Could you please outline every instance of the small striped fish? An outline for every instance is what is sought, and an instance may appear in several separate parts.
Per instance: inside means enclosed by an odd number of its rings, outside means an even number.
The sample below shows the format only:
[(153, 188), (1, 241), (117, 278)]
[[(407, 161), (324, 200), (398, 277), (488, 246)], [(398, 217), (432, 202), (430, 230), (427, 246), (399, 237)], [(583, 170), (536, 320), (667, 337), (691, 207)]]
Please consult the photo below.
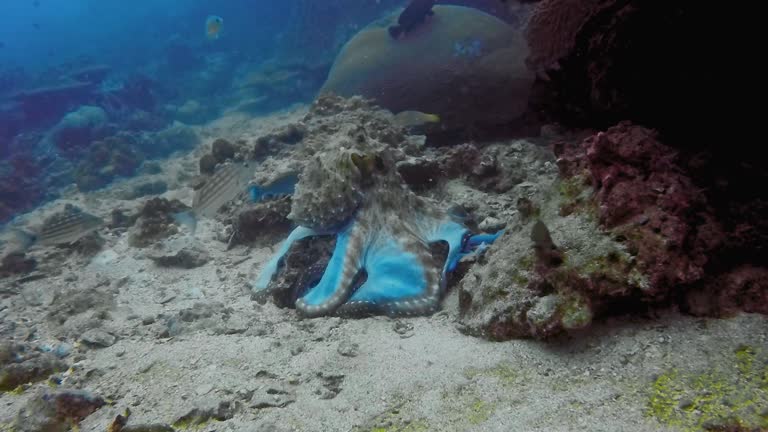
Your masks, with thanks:
[(218, 211), (223, 205), (237, 197), (241, 193), (245, 192), (249, 182), (253, 175), (253, 170), (248, 162), (241, 162), (239, 163), (231, 163), (221, 166), (194, 195), (192, 207), (195, 215), (210, 218), (214, 217)]
[(84, 211), (68, 203), (63, 210), (54, 214), (46, 219), (43, 223), (41, 227), (34, 232), (29, 232), (17, 229), (13, 230), (15, 237), (15, 243), (19, 250), (24, 250), (35, 244), (46, 246), (52, 246), (73, 243), (85, 236), (97, 230), (104, 225), (104, 221), (100, 218)]
[(38, 243), (42, 245), (47, 246), (72, 243), (87, 235), (103, 226), (104, 221), (100, 218), (84, 211), (72, 205), (68, 204), (63, 211), (57, 213), (45, 220), (37, 236)]

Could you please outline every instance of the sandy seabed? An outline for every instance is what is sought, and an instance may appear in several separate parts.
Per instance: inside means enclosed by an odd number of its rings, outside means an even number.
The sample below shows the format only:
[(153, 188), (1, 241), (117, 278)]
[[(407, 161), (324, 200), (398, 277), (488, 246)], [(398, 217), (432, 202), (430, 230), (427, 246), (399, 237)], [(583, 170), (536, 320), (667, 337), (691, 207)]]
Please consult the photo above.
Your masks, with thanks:
[[(743, 346), (768, 347), (768, 318), (746, 314), (727, 319), (702, 319), (666, 312), (654, 317), (615, 319), (595, 324), (584, 335), (572, 335), (548, 342), (525, 340), (492, 342), (468, 336), (456, 329), (456, 295), (449, 295), (442, 311), (430, 317), (399, 319), (380, 317), (360, 319), (323, 318), (301, 319), (294, 310), (253, 302), (248, 284), (271, 255), (275, 244), (227, 249), (218, 221), (202, 221), (193, 238), (184, 231), (168, 241), (166, 247), (193, 242), (206, 248), (210, 256), (208, 263), (195, 269), (162, 269), (145, 257), (159, 251), (130, 247), (124, 230), (101, 231), (106, 243), (99, 254), (89, 257), (37, 248), (30, 252), (41, 264), (39, 279), (22, 282), (9, 279), (0, 282), (0, 338), (51, 346), (64, 339), (75, 346), (65, 361), (73, 367), (61, 375), (64, 387), (84, 388), (111, 401), (80, 424), (80, 431), (105, 431), (115, 417), (130, 408), (129, 424), (175, 423), (194, 410), (215, 412), (226, 406), (228, 420), (211, 420), (188, 430), (220, 431), (672, 431), (647, 414), (652, 385), (657, 376), (675, 368), (703, 372), (732, 366), (734, 352)], [(195, 171), (203, 147), (219, 136), (249, 139), (302, 117), (304, 109), (257, 119), (231, 115), (200, 128), (201, 150), (162, 161), (164, 173), (116, 182), (108, 189), (88, 194), (66, 192), (62, 198), (18, 219), (20, 224), (33, 225), (68, 202), (106, 218), (114, 207), (136, 210), (146, 198), (129, 201), (119, 199), (121, 192), (144, 180), (163, 179), (170, 188), (163, 196), (191, 203), (192, 191), (180, 179), (180, 173)], [(49, 387), (43, 382), (31, 385), (20, 394), (0, 393), (0, 423), (9, 423), (39, 388)], [(83, 293), (94, 300), (92, 307), (68, 317), (63, 324), (51, 319), (68, 299)], [(82, 333), (95, 328), (117, 337), (111, 346), (96, 348), (77, 343)]]

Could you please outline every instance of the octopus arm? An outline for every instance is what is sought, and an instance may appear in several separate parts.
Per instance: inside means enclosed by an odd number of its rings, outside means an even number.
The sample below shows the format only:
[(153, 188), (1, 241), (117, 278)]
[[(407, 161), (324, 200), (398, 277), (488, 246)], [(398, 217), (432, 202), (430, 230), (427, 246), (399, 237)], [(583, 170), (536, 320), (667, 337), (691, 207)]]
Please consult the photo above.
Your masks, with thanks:
[(440, 241), (444, 241), (448, 243), (449, 249), (445, 264), (442, 270), (442, 280), (444, 280), (448, 273), (454, 270), (459, 261), (465, 254), (463, 249), (465, 238), (471, 233), (466, 227), (454, 221), (448, 220), (440, 222), (436, 225), (435, 229), (428, 233), (427, 240), (431, 243)]
[(310, 288), (304, 296), (297, 300), (296, 309), (305, 316), (314, 317), (332, 313), (342, 304), (349, 299), (349, 295), (354, 287), (354, 281), (362, 266), (364, 248), (365, 232), (361, 229), (360, 225), (353, 222), (338, 233), (334, 250), (321, 279), (316, 285)]
[(496, 233), (488, 234), (490, 233), (484, 233), (467, 236), (465, 241), (458, 253), (453, 256), (449, 256), (446, 265), (447, 272), (453, 271), (456, 267), (461, 258), (472, 253), (477, 250), (486, 248), (505, 232), (503, 230)]
[(281, 260), (295, 242), (305, 238), (324, 234), (324, 233), (305, 227), (299, 226), (293, 230), (287, 238), (283, 241), (278, 250), (273, 256), (265, 265), (257, 279), (252, 285), (253, 291), (258, 291), (266, 289), (278, 269)]
[(383, 311), (389, 316), (429, 314), (435, 311), (439, 303), (441, 291), (440, 287), (439, 264), (434, 261), (427, 246), (416, 238), (398, 239), (388, 236), (377, 241), (366, 251), (364, 265), (367, 275), (366, 281), (337, 312), (341, 315), (361, 315)]

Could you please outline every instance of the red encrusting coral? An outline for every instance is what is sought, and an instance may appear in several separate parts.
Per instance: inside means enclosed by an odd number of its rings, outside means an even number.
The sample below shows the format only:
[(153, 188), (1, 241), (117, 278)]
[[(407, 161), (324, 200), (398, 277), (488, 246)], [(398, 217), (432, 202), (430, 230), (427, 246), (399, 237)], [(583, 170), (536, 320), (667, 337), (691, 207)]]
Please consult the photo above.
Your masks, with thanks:
[(741, 246), (739, 238), (748, 242), (755, 236), (748, 234), (759, 228), (745, 223), (727, 227), (718, 217), (703, 189), (697, 186), (682, 165), (678, 151), (660, 142), (655, 131), (626, 121), (577, 143), (558, 142), (554, 147), (562, 177), (585, 175), (591, 180), (597, 212), (602, 225), (624, 240), (637, 261), (638, 269), (648, 276), (650, 284), (645, 294), (654, 300), (684, 299), (686, 293), (694, 293), (686, 307), (695, 313), (728, 313), (737, 309), (768, 313), (765, 300), (768, 295), (768, 270), (745, 263), (727, 263), (733, 258), (728, 252)]

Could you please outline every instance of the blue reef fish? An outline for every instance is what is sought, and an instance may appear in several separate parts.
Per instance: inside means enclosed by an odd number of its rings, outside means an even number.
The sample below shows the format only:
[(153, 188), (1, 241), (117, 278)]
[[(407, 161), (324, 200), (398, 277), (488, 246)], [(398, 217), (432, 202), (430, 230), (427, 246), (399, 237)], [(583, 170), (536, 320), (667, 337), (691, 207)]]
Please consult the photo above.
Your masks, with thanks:
[(205, 27), (206, 35), (208, 39), (214, 40), (220, 38), (220, 33), (222, 29), (223, 23), (223, 18), (219, 16), (214, 15), (210, 15), (206, 20)]
[(249, 189), (249, 194), (252, 201), (256, 202), (293, 194), (295, 189), (295, 186), (298, 181), (298, 175), (295, 173), (291, 173), (283, 176), (267, 185), (260, 186), (258, 185), (252, 185)]

